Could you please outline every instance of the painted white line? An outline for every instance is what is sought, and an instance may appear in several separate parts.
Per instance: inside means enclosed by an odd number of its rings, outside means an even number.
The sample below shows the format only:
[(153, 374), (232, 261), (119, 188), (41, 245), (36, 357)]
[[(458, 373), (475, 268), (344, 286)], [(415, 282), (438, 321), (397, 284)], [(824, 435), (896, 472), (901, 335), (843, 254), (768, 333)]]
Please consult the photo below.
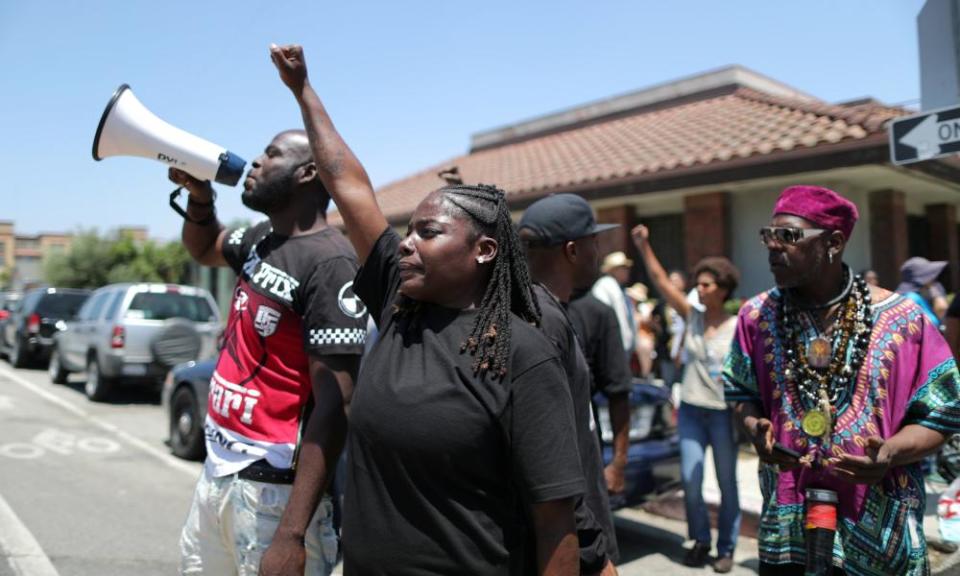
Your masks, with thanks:
[(185, 473), (194, 478), (199, 477), (200, 471), (196, 468), (157, 448), (143, 440), (124, 431), (111, 423), (101, 420), (78, 407), (20, 376), (5, 366), (0, 365), (0, 373), (22, 387), (48, 401), (64, 409), (82, 419), (113, 435), (129, 445), (157, 459), (172, 468)]
[(0, 549), (6, 557), (11, 567), (16, 574), (24, 576), (59, 576), (57, 571), (36, 540), (5, 500), (0, 495)]

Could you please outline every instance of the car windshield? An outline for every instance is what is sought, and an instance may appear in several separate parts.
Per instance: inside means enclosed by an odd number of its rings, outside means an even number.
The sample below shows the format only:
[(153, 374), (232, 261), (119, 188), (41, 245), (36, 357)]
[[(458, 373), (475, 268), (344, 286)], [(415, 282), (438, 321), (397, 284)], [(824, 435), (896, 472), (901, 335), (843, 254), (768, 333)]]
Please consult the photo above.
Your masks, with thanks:
[(38, 303), (35, 312), (43, 317), (63, 319), (69, 319), (75, 317), (79, 309), (89, 296), (89, 294), (83, 293), (51, 293), (43, 296)]
[(207, 299), (201, 296), (194, 296), (171, 292), (162, 293), (142, 292), (135, 295), (125, 315), (129, 318), (140, 318), (150, 320), (165, 320), (173, 318), (182, 318), (197, 322), (207, 322), (215, 319), (214, 313)]

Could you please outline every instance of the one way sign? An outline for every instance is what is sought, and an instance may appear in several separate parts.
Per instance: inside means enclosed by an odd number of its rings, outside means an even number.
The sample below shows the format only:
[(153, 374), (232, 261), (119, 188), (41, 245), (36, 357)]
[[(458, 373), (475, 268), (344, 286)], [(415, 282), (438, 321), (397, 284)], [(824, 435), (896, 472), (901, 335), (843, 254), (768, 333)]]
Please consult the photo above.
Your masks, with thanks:
[(892, 163), (899, 165), (927, 160), (960, 152), (960, 105), (895, 119), (890, 125), (889, 131)]

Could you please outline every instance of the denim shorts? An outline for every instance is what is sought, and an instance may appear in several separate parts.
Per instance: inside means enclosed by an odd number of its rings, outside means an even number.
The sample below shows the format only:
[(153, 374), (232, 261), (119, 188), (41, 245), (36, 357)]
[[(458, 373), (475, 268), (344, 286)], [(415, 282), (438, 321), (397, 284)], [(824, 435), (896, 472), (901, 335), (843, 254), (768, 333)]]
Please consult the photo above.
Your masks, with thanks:
[[(213, 479), (205, 469), (197, 484), (192, 504), (180, 538), (181, 559), (180, 575), (217, 575), (257, 576), (262, 555), (270, 545), (289, 497), (292, 485), (268, 483), (239, 479), (235, 474)], [(332, 502), (328, 496), (321, 501), (306, 531), (305, 544), (307, 558), (305, 574), (312, 576), (328, 576), (336, 564), (338, 541), (332, 522)]]

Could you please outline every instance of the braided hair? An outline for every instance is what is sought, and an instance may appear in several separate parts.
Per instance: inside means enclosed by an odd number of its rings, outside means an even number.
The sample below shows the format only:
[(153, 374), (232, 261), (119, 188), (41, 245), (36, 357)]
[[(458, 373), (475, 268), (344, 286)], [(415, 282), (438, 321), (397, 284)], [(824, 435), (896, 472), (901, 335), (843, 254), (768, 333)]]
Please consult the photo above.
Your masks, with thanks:
[[(511, 331), (511, 313), (534, 325), (540, 325), (541, 311), (533, 289), (525, 257), (502, 190), (490, 185), (472, 185), (454, 184), (438, 190), (445, 205), (452, 215), (468, 220), (473, 230), (472, 242), (484, 234), (496, 240), (498, 248), (491, 275), (481, 302), (471, 333), (461, 347), (461, 352), (467, 352), (474, 356), (473, 369), (476, 375), (489, 374), (498, 379), (506, 375), (509, 358)], [(406, 301), (397, 311), (408, 317), (417, 313), (421, 308), (420, 303)]]
[(479, 312), (470, 335), (460, 349), (474, 355), (473, 370), (479, 374), (489, 372), (496, 378), (502, 378), (507, 372), (511, 335), (511, 312), (534, 325), (539, 325), (541, 313), (537, 299), (533, 292), (531, 279), (520, 241), (510, 216), (504, 192), (493, 185), (449, 185), (441, 190), (444, 200), (468, 217), (473, 224), (477, 237), (482, 234), (495, 239), (498, 245), (498, 252), (487, 288), (479, 306)]

